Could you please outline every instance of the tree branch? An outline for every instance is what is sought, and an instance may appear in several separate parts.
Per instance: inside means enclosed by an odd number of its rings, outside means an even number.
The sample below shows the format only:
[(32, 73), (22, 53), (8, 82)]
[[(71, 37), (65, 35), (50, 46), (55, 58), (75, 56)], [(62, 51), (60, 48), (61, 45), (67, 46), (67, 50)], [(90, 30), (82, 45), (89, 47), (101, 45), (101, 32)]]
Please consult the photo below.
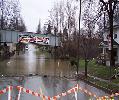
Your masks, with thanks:
[(105, 11), (106, 9), (109, 15), (110, 12), (108, 8), (108, 4), (105, 2), (104, 1), (104, 0), (100, 0), (100, 3), (101, 1), (104, 7), (105, 5)]
[(104, 6), (106, 6), (106, 2), (103, 1), (105, 0), (100, 0), (100, 2), (102, 2)]
[(114, 1), (113, 11), (114, 13), (114, 9), (115, 10), (118, 3), (118, 0), (114, 0), (113, 3)]

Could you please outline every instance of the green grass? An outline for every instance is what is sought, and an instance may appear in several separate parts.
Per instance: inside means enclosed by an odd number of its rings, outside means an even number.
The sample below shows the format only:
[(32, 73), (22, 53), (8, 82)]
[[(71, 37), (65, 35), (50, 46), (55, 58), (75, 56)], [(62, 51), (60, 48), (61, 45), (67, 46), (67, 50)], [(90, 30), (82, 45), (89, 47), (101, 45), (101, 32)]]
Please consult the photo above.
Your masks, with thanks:
[(90, 77), (88, 77), (88, 81), (91, 81), (92, 83), (98, 85), (96, 86), (100, 86), (104, 88), (104, 89), (108, 89), (114, 91), (119, 91), (119, 87), (116, 86), (111, 84), (113, 82), (110, 83), (109, 81), (109, 83), (102, 81), (97, 80)]
[(98, 66), (97, 65), (93, 66), (89, 66), (88, 69), (89, 74), (95, 75), (95, 76), (107, 79), (110, 75), (110, 72), (109, 67), (102, 66)]
[[(106, 66), (96, 64), (95, 61), (96, 60), (93, 60), (89, 62), (88, 65), (88, 74), (90, 74), (90, 75), (104, 79), (109, 79), (110, 78), (110, 68)], [(85, 69), (85, 61), (84, 60), (80, 60), (80, 62), (79, 71), (83, 71), (84, 73)], [(114, 79), (111, 81), (117, 84), (119, 84), (119, 76), (117, 79)], [(111, 74), (114, 75), (115, 73), (114, 68), (112, 68), (111, 71), (112, 73)]]
[(80, 70), (81, 68), (84, 69), (85, 63), (85, 61), (84, 60), (80, 60), (79, 65)]
[(112, 80), (113, 83), (119, 84), (119, 77), (116, 79)]

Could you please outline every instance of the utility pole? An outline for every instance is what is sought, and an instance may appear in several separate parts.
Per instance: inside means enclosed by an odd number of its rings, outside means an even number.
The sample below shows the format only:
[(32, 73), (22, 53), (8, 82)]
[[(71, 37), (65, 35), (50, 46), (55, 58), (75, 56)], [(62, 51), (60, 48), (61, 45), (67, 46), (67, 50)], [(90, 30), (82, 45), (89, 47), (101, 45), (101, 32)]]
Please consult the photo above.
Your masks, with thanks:
[(79, 33), (76, 35), (78, 35), (77, 38), (77, 43), (78, 41), (77, 46), (77, 73), (78, 75), (79, 65), (79, 46), (80, 34), (80, 29), (81, 23), (80, 25), (81, 21), (81, 0), (80, 0), (80, 4), (79, 7), (80, 5), (79, 14)]
[(105, 16), (106, 12), (104, 10), (104, 33), (105, 31), (106, 25), (105, 27), (106, 23)]
[[(0, 25), (2, 31), (3, 29), (3, 0), (1, 2), (1, 27)], [(0, 46), (1, 44), (1, 33), (0, 35)]]
[(108, 12), (109, 20), (110, 27), (109, 28), (110, 34), (109, 32), (109, 37), (111, 40), (110, 55), (111, 53), (110, 58), (110, 65), (113, 66), (114, 64), (113, 50), (113, 13), (114, 13), (112, 9), (112, 0), (109, 0), (108, 4), (109, 6)]
[(3, 2), (5, 1), (2, 0), (1, 3), (1, 30), (3, 30), (3, 26), (4, 22), (3, 19), (3, 15), (4, 11), (3, 13), (3, 7), (4, 3)]
[(56, 35), (57, 29), (58, 28), (54, 27), (54, 31), (55, 37), (55, 44), (54, 49), (55, 51), (54, 54), (56, 60)]
[(109, 18), (110, 28), (110, 32), (109, 36), (111, 39), (111, 45), (110, 58), (110, 81), (111, 79), (112, 74), (111, 67), (113, 67), (115, 65), (114, 56), (113, 43), (113, 13), (114, 13), (112, 9), (112, 0), (109, 0)]

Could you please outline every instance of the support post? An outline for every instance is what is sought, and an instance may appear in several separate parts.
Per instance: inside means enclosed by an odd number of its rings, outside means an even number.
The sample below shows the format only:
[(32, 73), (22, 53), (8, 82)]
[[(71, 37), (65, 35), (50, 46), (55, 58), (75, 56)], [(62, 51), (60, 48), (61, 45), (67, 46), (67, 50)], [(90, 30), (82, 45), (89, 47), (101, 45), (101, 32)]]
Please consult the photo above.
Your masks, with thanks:
[(13, 99), (11, 97), (11, 86), (8, 86), (8, 100), (9, 100)]
[(22, 87), (19, 87), (19, 92), (16, 100), (20, 100), (20, 98)]

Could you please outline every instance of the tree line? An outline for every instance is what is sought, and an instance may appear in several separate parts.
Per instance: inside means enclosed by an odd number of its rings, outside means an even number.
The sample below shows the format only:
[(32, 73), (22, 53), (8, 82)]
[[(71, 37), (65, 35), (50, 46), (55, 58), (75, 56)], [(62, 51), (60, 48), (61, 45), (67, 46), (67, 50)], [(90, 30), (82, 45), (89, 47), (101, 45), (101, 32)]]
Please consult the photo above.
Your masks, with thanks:
[[(51, 10), (49, 10), (49, 21), (48, 25), (53, 27), (51, 28), (54, 29), (54, 35), (56, 35), (60, 36), (61, 39), (60, 44), (62, 46), (57, 49), (57, 53), (58, 57), (69, 58), (75, 58), (76, 61), (78, 62), (79, 62), (79, 60), (77, 61), (77, 57), (80, 59), (84, 59), (85, 61), (85, 75), (87, 75), (87, 66), (88, 62), (94, 58), (96, 58), (100, 55), (99, 44), (103, 39), (104, 30), (107, 28), (112, 32), (109, 35), (113, 36), (113, 21), (117, 22), (118, 23), (119, 22), (118, 17), (119, 19), (119, 7), (118, 0), (109, 0), (105, 1), (101, 0), (64, 0), (66, 1), (61, 1), (57, 2)], [(112, 48), (111, 53), (113, 50), (113, 46)], [(110, 9), (114, 11), (111, 12)], [(111, 8), (110, 6), (111, 4)], [(80, 11), (81, 9), (81, 13)], [(113, 45), (113, 41), (112, 44)]]
[(22, 31), (26, 31), (26, 27), (23, 19), (20, 12), (21, 8), (20, 5), (19, 0), (0, 0), (0, 13), (1, 11), (0, 18), (0, 29), (7, 30)]
[[(67, 1), (62, 1), (55, 3), (54, 7), (50, 10), (49, 11), (50, 15), (49, 16), (50, 23), (48, 25), (52, 26), (52, 29), (54, 29), (54, 34), (60, 36), (61, 42), (61, 46), (59, 51), (61, 52), (60, 56), (67, 56), (74, 57), (76, 58), (78, 53), (81, 57), (87, 56), (85, 57), (88, 58), (89, 58), (89, 54), (90, 54), (91, 57), (91, 54), (92, 53), (87, 54), (86, 53), (94, 51), (93, 53), (98, 49), (97, 47), (99, 43), (99, 39), (100, 41), (101, 39), (100, 33), (96, 30), (96, 26), (98, 29), (99, 23), (98, 21), (98, 24), (96, 20), (98, 20), (100, 16), (95, 15), (100, 11), (101, 8), (98, 5), (97, 1), (87, 0), (82, 2), (82, 9), (81, 14), (82, 12), (81, 21), (81, 26), (80, 33), (78, 28), (79, 16), (79, 4), (81, 4), (77, 1), (71, 0), (65, 0)], [(94, 57), (97, 56), (99, 54), (95, 54), (97, 55), (92, 54)], [(96, 47), (93, 45), (97, 45)], [(94, 49), (91, 49), (92, 47)], [(84, 51), (83, 52), (83, 53), (80, 52)], [(79, 48), (78, 46), (79, 44)], [(88, 47), (89, 45), (90, 47)], [(87, 48), (91, 48), (89, 49)]]

